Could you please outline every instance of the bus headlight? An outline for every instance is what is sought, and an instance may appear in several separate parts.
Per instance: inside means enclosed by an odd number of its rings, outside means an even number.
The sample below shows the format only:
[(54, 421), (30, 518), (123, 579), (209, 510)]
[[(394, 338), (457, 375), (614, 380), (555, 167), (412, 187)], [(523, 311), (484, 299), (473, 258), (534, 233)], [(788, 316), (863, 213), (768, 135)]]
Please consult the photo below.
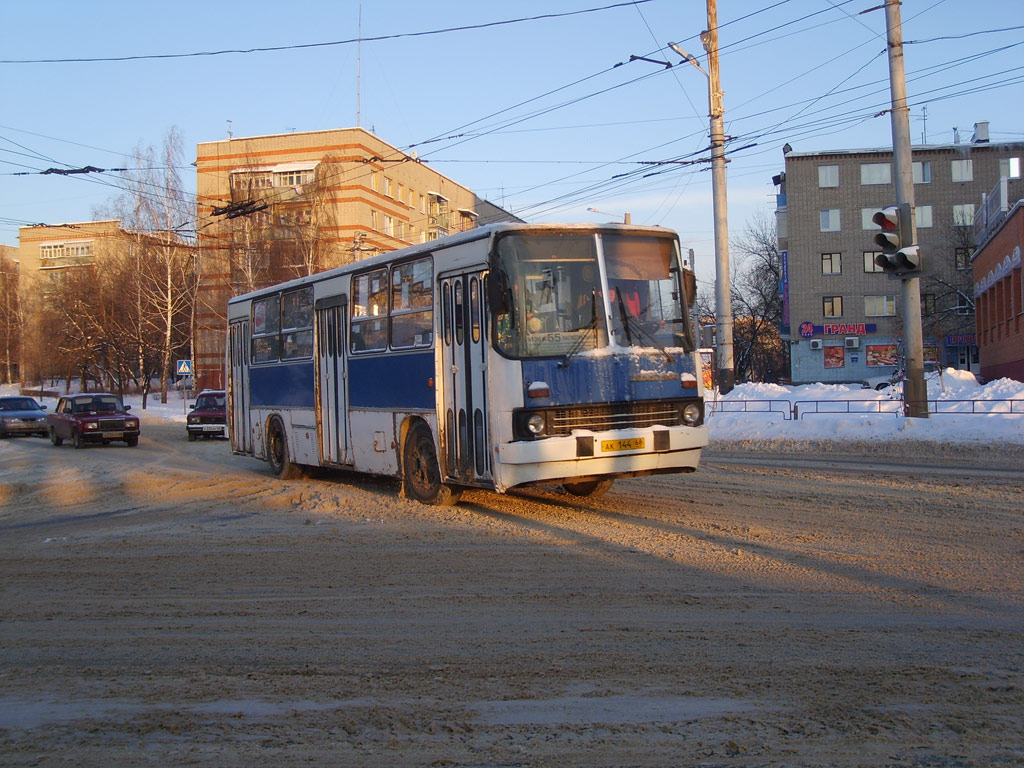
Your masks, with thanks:
[(682, 414), (684, 423), (688, 425), (695, 425), (701, 420), (701, 407), (696, 403), (689, 403), (684, 406)]
[(538, 413), (533, 413), (528, 419), (526, 423), (527, 427), (531, 434), (536, 435), (540, 435), (544, 433), (545, 427), (545, 421), (544, 416)]

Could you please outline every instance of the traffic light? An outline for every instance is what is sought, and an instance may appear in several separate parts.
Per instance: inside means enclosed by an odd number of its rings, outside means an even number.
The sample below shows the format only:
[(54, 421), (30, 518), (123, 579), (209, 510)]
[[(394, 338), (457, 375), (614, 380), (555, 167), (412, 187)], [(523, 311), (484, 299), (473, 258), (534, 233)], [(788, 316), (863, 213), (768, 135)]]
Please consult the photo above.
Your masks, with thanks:
[(884, 208), (873, 215), (872, 220), (882, 231), (875, 235), (874, 241), (884, 252), (875, 259), (876, 264), (892, 277), (915, 276), (922, 271), (922, 256), (920, 246), (913, 243), (913, 235), (910, 204), (904, 203)]

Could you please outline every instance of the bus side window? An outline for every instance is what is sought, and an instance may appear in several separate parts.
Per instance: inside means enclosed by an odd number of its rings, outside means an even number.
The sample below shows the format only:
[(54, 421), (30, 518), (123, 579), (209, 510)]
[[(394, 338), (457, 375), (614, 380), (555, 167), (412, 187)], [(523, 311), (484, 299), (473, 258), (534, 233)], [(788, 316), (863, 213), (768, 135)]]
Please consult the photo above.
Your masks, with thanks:
[(355, 352), (381, 350), (386, 349), (387, 343), (388, 290), (386, 269), (380, 269), (353, 277), (352, 284), (351, 321), (351, 350)]

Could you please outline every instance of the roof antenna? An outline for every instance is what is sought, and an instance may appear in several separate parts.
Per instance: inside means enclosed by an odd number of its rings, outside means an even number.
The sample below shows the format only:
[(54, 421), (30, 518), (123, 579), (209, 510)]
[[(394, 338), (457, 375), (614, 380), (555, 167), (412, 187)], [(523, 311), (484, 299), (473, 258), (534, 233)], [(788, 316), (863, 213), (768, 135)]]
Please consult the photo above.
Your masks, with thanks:
[(361, 27), (362, 5), (361, 0), (358, 7), (357, 36), (357, 64), (356, 87), (356, 127), (361, 127)]
[(232, 125), (232, 120), (226, 120), (227, 126), (227, 136), (229, 140), (233, 138)]

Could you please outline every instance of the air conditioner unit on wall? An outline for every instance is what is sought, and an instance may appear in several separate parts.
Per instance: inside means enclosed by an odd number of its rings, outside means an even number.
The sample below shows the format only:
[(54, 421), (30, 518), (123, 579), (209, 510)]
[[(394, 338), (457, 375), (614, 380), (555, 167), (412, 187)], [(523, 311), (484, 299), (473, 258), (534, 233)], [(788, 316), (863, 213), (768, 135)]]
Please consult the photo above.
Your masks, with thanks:
[(811, 339), (809, 343), (811, 350), (821, 350), (823, 347), (823, 341), (820, 339)]
[(855, 349), (859, 347), (859, 337), (845, 337), (845, 347), (849, 349)]

